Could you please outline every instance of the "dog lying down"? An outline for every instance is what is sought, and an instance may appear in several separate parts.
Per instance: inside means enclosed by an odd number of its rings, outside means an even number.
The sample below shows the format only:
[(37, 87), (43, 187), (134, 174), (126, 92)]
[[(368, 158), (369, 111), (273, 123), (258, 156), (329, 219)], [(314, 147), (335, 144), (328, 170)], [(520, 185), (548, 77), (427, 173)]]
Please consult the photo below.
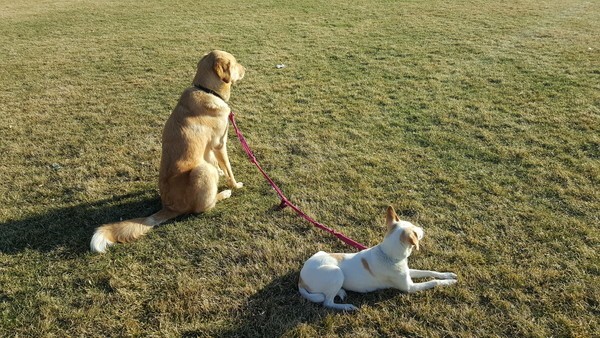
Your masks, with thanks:
[[(409, 269), (407, 261), (414, 247), (419, 251), (419, 242), (424, 236), (423, 230), (407, 221), (401, 221), (391, 206), (388, 206), (386, 215), (387, 233), (381, 243), (373, 247), (357, 253), (346, 254), (342, 253), (326, 253), (322, 251), (315, 254), (306, 261), (301, 271), (298, 286), (302, 296), (312, 302), (321, 303), (326, 307), (347, 311), (353, 311), (359, 309), (351, 304), (342, 304), (334, 303), (334, 297), (339, 296), (343, 302), (346, 296), (346, 290), (364, 293), (380, 289), (395, 288), (408, 293), (429, 289), (439, 285), (450, 285), (456, 283), (457, 274), (451, 273)], [(426, 277), (440, 278), (420, 283), (414, 283), (411, 278), (423, 278)]]

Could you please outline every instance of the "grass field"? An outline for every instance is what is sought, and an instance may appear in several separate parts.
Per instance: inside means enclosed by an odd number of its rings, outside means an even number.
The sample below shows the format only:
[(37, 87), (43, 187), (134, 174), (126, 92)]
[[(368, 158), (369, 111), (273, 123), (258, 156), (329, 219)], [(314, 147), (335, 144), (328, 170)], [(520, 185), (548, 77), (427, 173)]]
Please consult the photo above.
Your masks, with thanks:
[[(593, 0), (436, 1), (218, 1), (0, 0), (0, 336), (211, 336), (370, 337), (374, 336), (457, 337), (592, 337), (600, 330), (600, 2)], [(357, 314), (332, 312), (302, 299), (295, 286), (302, 263), (318, 250), (353, 252), (351, 248), (300, 219), (289, 210), (276, 211), (277, 197), (248, 160), (231, 132), (229, 142), (233, 171), (246, 186), (205, 214), (182, 217), (159, 228), (136, 243), (112, 247), (106, 255), (93, 255), (87, 250), (94, 227), (107, 222), (148, 215), (159, 209), (157, 186), (161, 128), (183, 89), (190, 85), (199, 56), (214, 47), (232, 52), (247, 69), (246, 77), (233, 91), (231, 103), (239, 124), (260, 162), (291, 200), (316, 219), (371, 247), (384, 237), (384, 209), (391, 203), (402, 217), (425, 228), (423, 247), (409, 259), (413, 268), (456, 272), (460, 281), (456, 285), (408, 295), (393, 289), (366, 294), (350, 293), (347, 300), (361, 308)]]

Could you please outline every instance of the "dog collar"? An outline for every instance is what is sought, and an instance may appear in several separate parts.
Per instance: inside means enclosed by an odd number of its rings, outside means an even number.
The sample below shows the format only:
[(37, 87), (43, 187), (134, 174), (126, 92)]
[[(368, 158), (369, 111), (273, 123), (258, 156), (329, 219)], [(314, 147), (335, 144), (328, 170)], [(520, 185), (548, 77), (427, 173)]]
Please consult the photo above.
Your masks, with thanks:
[(194, 87), (207, 93), (210, 94), (214, 95), (218, 97), (224, 101), (225, 101), (218, 93), (212, 90), (202, 86), (194, 84)]
[(377, 245), (376, 248), (378, 255), (386, 262), (393, 265), (394, 264), (396, 263), (396, 260), (395, 260), (391, 257), (385, 253), (380, 245)]

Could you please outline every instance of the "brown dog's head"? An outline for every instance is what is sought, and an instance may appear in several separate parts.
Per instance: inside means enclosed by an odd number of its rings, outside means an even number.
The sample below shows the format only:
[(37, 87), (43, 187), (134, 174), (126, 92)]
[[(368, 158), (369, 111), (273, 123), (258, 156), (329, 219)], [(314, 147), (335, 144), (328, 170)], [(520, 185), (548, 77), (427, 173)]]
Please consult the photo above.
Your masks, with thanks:
[(224, 101), (229, 101), (231, 85), (242, 79), (245, 74), (245, 69), (242, 65), (238, 63), (234, 56), (226, 52), (217, 50), (213, 50), (202, 57), (198, 64), (196, 74), (193, 81), (193, 85), (203, 87), (211, 90), (217, 93)]

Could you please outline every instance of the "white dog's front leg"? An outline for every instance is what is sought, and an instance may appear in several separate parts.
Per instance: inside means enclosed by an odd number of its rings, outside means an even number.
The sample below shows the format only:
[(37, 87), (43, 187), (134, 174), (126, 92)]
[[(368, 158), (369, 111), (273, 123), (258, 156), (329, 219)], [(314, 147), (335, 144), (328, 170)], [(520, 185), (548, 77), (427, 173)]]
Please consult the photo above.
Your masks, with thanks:
[[(437, 279), (425, 282), (418, 283), (414, 283), (411, 277), (420, 278), (434, 276), (430, 273), (438, 273), (431, 271), (413, 270), (409, 270), (409, 274), (404, 274), (400, 276), (396, 280), (395, 287), (400, 290), (409, 293), (413, 293), (419, 291), (430, 289), (437, 286), (444, 285), (450, 285), (455, 283), (458, 281), (455, 279), (445, 279), (443, 280)], [(449, 274), (444, 276), (450, 276)]]
[(457, 279), (457, 275), (453, 273), (447, 272), (442, 273), (440, 272), (425, 270), (420, 270), (410, 269), (409, 272), (411, 278), (423, 278), (430, 277), (442, 279)]
[(407, 292), (410, 293), (430, 289), (436, 286), (446, 285), (450, 285), (455, 283), (458, 281), (454, 279), (447, 279), (445, 280), (435, 280), (419, 283), (413, 283), (409, 284)]

